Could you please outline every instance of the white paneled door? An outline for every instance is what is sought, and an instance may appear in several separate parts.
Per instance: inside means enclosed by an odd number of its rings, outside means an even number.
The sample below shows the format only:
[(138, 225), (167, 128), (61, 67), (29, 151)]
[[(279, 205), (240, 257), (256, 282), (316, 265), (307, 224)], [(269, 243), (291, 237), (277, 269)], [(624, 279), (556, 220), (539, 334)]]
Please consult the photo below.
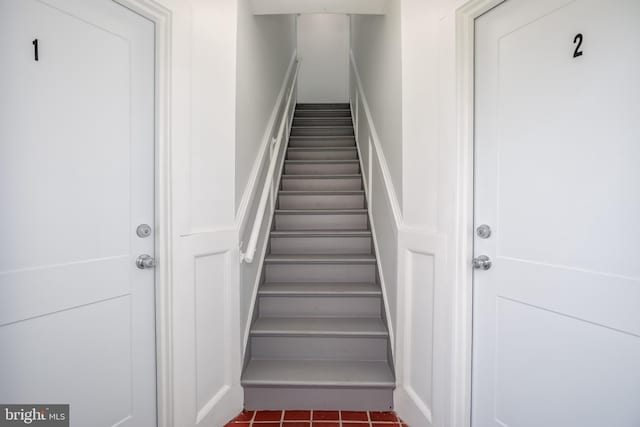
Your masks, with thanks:
[(0, 315), (0, 403), (70, 404), (71, 426), (123, 426), (150, 427), (155, 425), (155, 349), (154, 268), (138, 269), (135, 261), (140, 254), (154, 255), (154, 24), (111, 0), (1, 0), (0, 5)]
[[(474, 427), (635, 427), (640, 426), (640, 6), (639, 0), (509, 0), (476, 20), (475, 258), (477, 262), (474, 278), (474, 332), (472, 422)], [(482, 254), (491, 259), (491, 267), (482, 261)]]

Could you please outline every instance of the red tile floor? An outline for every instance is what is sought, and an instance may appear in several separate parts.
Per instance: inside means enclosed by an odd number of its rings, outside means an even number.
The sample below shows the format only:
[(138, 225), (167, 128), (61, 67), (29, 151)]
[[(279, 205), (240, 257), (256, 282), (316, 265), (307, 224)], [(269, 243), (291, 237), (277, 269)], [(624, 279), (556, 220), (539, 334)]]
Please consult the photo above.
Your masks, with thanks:
[(392, 412), (369, 412), (290, 410), (284, 411), (279, 410), (275, 411), (245, 411), (224, 427), (408, 427)]

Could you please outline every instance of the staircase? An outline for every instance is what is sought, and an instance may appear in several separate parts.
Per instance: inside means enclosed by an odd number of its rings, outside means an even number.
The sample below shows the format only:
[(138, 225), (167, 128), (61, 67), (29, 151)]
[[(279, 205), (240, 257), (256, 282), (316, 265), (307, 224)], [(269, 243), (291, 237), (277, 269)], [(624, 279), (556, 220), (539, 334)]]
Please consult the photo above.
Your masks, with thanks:
[(349, 104), (297, 104), (267, 254), (265, 258), (242, 379), (246, 409), (306, 409), (387, 410), (393, 407), (392, 394), (395, 382), (390, 353), (390, 347), (378, 274)]

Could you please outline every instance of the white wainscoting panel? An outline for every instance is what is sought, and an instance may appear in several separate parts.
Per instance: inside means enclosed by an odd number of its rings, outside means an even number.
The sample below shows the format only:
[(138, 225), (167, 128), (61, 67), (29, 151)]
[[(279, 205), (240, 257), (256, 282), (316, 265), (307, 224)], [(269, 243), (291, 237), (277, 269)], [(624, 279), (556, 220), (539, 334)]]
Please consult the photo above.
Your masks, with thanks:
[[(194, 304), (195, 308), (197, 388), (197, 406), (200, 413), (211, 399), (225, 389), (225, 377), (224, 372), (210, 362), (225, 356), (218, 350), (224, 347), (226, 323), (225, 314), (225, 301), (224, 294), (217, 295), (218, 286), (212, 286), (212, 284), (219, 283), (224, 284), (227, 280), (226, 276), (228, 272), (225, 265), (228, 252), (221, 252), (198, 255), (194, 257)], [(226, 365), (223, 360), (221, 365)]]
[(399, 234), (398, 307), (404, 307), (398, 317), (398, 340), (397, 365), (398, 387), (394, 396), (395, 406), (401, 417), (411, 425), (430, 426), (446, 426), (444, 419), (449, 411), (444, 407), (446, 399), (439, 391), (447, 389), (449, 362), (443, 359), (441, 349), (447, 345), (448, 338), (441, 334), (449, 309), (442, 304), (446, 266), (445, 240), (443, 235), (419, 229), (403, 227)]
[(180, 320), (174, 326), (174, 358), (177, 371), (181, 374), (174, 376), (176, 409), (183, 412), (175, 414), (175, 420), (192, 420), (192, 426), (222, 426), (236, 415), (241, 406), (242, 392), (239, 382), (241, 362), (240, 355), (240, 333), (238, 313), (239, 309), (237, 229), (227, 229), (181, 236), (177, 239), (180, 246), (177, 251), (180, 257), (176, 261), (176, 276), (181, 278), (175, 285), (180, 290), (174, 294), (174, 317)]
[(433, 335), (434, 321), (433, 317), (434, 309), (435, 256), (429, 253), (407, 250), (405, 254), (406, 258), (404, 267), (407, 275), (405, 282), (406, 302), (408, 303), (406, 313), (407, 319), (405, 356), (407, 375), (405, 375), (407, 390), (412, 392), (423, 408), (431, 408), (433, 391)]

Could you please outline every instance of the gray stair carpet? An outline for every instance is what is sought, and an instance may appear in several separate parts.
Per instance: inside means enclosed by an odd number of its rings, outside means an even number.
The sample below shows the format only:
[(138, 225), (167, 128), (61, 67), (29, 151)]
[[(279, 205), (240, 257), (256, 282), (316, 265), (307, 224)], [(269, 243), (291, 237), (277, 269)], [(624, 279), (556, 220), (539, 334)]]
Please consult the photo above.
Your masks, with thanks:
[(393, 407), (392, 395), (395, 384), (389, 337), (367, 209), (349, 104), (297, 104), (295, 112), (279, 192), (252, 323), (242, 378), (245, 395), (245, 408), (251, 410), (280, 409), (387, 410)]

